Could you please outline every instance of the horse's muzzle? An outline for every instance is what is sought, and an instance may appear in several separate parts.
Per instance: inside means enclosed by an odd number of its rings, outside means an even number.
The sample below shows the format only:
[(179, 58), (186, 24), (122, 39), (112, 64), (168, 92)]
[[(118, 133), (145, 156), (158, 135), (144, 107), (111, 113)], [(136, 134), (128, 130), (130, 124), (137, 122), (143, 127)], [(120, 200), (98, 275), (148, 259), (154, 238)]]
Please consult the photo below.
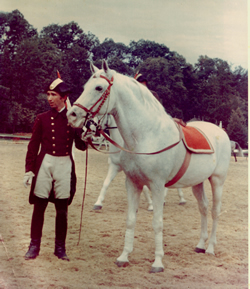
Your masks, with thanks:
[(67, 113), (68, 123), (73, 127), (78, 128), (82, 128), (84, 124), (86, 115), (83, 115), (82, 111), (78, 110), (78, 108), (76, 107), (71, 107), (69, 111)]

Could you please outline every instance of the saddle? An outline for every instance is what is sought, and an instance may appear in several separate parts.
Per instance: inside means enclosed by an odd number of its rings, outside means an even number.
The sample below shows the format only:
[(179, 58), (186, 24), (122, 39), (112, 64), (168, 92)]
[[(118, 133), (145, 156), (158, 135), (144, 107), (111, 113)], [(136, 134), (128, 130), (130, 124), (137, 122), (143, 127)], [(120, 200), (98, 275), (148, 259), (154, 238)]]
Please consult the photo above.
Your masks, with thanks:
[(182, 120), (174, 118), (174, 120), (178, 125), (179, 123), (181, 130), (182, 128), (183, 136), (183, 142), (187, 149), (193, 153), (199, 154), (210, 154), (214, 153), (214, 149), (210, 141), (204, 133), (198, 128), (190, 126), (187, 126), (185, 122)]
[(171, 186), (180, 180), (180, 179), (185, 173), (189, 165), (191, 159), (191, 155), (192, 153), (201, 154), (210, 154), (214, 153), (214, 149), (211, 143), (205, 134), (199, 129), (191, 126), (187, 126), (185, 122), (182, 120), (174, 118), (174, 120), (179, 126), (183, 133), (183, 136), (182, 140), (187, 150), (186, 151), (186, 155), (182, 165), (178, 172), (172, 180), (165, 184), (165, 188)]

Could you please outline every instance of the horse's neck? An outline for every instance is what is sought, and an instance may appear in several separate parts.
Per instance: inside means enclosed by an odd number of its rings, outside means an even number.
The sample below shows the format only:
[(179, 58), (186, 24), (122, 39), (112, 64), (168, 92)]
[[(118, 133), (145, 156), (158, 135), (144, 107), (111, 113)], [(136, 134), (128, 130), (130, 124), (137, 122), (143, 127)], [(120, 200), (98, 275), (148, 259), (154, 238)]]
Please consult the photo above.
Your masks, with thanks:
[(112, 128), (109, 131), (111, 139), (113, 140), (120, 145), (123, 146), (124, 142), (122, 137), (117, 127), (117, 125), (113, 116), (111, 114), (110, 117), (110, 121), (108, 126)]
[[(138, 144), (152, 140), (152, 138), (157, 138), (157, 141), (165, 140), (163, 143), (172, 142), (171, 137), (167, 137), (167, 133), (172, 130), (174, 139), (176, 134), (178, 138), (178, 131), (174, 123), (169, 115), (167, 115), (163, 108), (157, 103), (153, 96), (143, 94), (151, 93), (146, 89), (142, 88), (137, 85), (132, 83), (132, 86), (126, 85), (117, 90), (117, 87), (115, 93), (116, 97), (115, 106), (113, 110), (113, 115), (126, 146), (131, 149), (135, 148)], [(159, 134), (159, 129), (161, 130), (161, 134)]]

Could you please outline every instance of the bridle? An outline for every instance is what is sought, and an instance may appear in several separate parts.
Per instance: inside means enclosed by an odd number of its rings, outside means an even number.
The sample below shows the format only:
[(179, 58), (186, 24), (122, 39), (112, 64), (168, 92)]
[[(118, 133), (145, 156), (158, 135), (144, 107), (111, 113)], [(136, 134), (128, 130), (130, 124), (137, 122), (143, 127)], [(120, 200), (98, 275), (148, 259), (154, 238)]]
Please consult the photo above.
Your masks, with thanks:
[[(79, 103), (76, 102), (72, 104), (76, 106), (77, 106), (82, 109), (86, 112), (87, 112), (87, 114), (85, 118), (85, 122), (90, 118), (94, 118), (99, 112), (102, 107), (106, 101), (109, 95), (110, 95), (110, 91), (111, 87), (113, 84), (113, 75), (110, 81), (106, 76), (100, 75), (100, 77), (106, 80), (109, 84), (109, 85), (102, 95), (101, 96), (89, 109), (85, 107)], [(99, 105), (96, 110), (96, 111), (93, 112), (93, 109), (98, 105), (99, 103)]]

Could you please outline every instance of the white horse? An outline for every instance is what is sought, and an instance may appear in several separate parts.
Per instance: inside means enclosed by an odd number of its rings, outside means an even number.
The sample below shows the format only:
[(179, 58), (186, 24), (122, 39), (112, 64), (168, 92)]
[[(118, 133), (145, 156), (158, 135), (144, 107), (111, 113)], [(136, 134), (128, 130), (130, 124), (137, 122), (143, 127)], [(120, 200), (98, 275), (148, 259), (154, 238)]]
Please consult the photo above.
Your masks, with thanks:
[(244, 156), (242, 149), (239, 144), (239, 143), (234, 141), (230, 141), (231, 145), (231, 152), (233, 155), (235, 159), (235, 162), (237, 162), (236, 152), (235, 151), (236, 147), (237, 147), (239, 152), (239, 156), (242, 157)]
[[(96, 202), (93, 208), (95, 210), (101, 210), (103, 206), (103, 202), (108, 188), (111, 183), (118, 173), (122, 171), (122, 167), (120, 159), (120, 153), (112, 153), (119, 150), (111, 143), (109, 143), (109, 152), (112, 152), (109, 156), (108, 161), (109, 166), (107, 175), (103, 183), (100, 193)], [(95, 121), (100, 124), (103, 130), (108, 130), (111, 138), (113, 140), (121, 146), (124, 146), (124, 142), (118, 129), (113, 116), (109, 114), (107, 114), (100, 119), (96, 118)], [(145, 198), (148, 203), (148, 211), (153, 211), (153, 205), (152, 200), (150, 197), (148, 186), (144, 185), (142, 190), (144, 194)], [(177, 188), (180, 200), (179, 201), (179, 205), (184, 205), (186, 202), (182, 190), (179, 188)], [(97, 149), (99, 149), (103, 139), (107, 140), (101, 134), (101, 140), (100, 144)], [(165, 198), (169, 189), (165, 188)], [(107, 151), (107, 146), (106, 149)]]
[[(141, 192), (144, 185), (151, 189), (154, 209), (153, 214), (153, 227), (155, 235), (155, 258), (150, 272), (162, 272), (164, 268), (162, 261), (164, 255), (163, 246), (163, 208), (165, 184), (174, 178), (181, 167), (186, 154), (186, 148), (181, 138), (181, 132), (176, 124), (148, 89), (133, 79), (109, 69), (107, 62), (103, 61), (101, 70), (91, 64), (92, 75), (84, 87), (84, 91), (68, 112), (69, 123), (74, 127), (82, 127), (88, 118), (93, 118), (96, 114), (101, 115), (108, 113), (113, 115), (120, 133), (124, 141), (125, 150), (121, 151), (120, 158), (121, 166), (126, 175), (126, 183), (128, 202), (128, 209), (124, 248), (122, 253), (117, 259), (116, 263), (119, 267), (129, 265), (128, 256), (133, 250), (134, 231), (138, 206)], [(172, 188), (192, 187), (193, 193), (197, 200), (201, 216), (201, 230), (200, 239), (196, 248), (196, 252), (205, 252), (214, 255), (214, 248), (216, 244), (216, 230), (221, 207), (221, 197), (231, 157), (230, 141), (226, 133), (213, 123), (203, 122), (192, 122), (187, 126), (196, 127), (203, 131), (213, 146), (214, 154), (191, 154), (191, 159), (188, 167), (184, 174), (178, 181), (171, 185)], [(204, 189), (204, 182), (208, 178), (210, 182), (213, 196), (212, 215), (213, 222), (210, 239), (206, 250), (206, 242), (208, 238), (207, 224), (208, 201)]]

